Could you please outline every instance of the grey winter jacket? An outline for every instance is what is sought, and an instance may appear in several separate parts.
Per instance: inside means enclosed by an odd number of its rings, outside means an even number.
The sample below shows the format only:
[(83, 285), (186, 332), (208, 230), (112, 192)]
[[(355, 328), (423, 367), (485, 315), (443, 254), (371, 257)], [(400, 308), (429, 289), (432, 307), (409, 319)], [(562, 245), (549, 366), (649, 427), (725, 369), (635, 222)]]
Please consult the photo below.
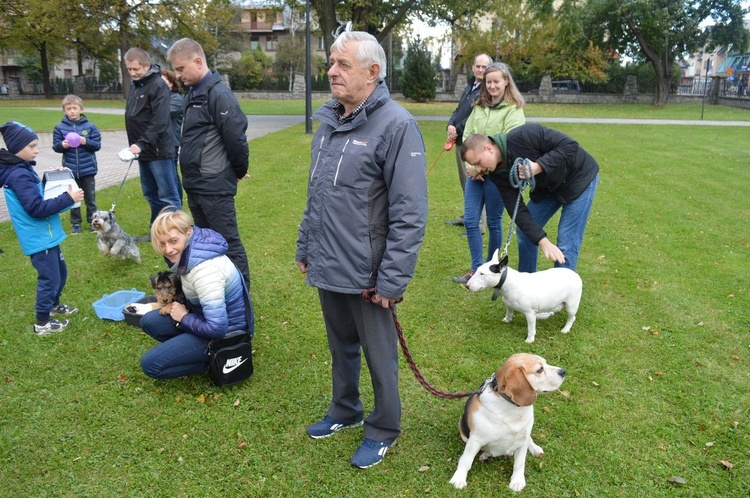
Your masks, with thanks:
[(411, 115), (392, 100), (385, 84), (381, 82), (370, 96), (362, 111), (350, 120), (341, 125), (332, 108), (336, 101), (326, 103), (312, 117), (321, 123), (311, 145), (312, 162), (310, 167), (307, 204), (300, 227), (295, 261), (307, 264), (306, 283), (321, 289), (354, 295), (372, 287), (384, 297), (401, 298), (414, 272), (419, 248), (423, 240), (427, 215), (427, 194), (425, 148), (419, 127)]

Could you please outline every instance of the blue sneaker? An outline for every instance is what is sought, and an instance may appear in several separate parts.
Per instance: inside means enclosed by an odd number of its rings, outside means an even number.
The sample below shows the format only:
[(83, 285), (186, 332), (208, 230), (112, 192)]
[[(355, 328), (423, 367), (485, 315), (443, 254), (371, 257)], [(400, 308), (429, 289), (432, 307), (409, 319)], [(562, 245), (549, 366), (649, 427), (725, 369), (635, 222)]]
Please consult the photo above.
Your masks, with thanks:
[(383, 459), (388, 450), (394, 443), (380, 442), (365, 438), (360, 446), (355, 453), (350, 462), (352, 466), (362, 469), (366, 469), (374, 466), (380, 463)]
[(353, 421), (345, 421), (336, 419), (327, 415), (323, 419), (307, 428), (307, 434), (312, 438), (317, 439), (329, 437), (339, 430), (351, 428), (359, 426), (363, 424), (363, 420)]

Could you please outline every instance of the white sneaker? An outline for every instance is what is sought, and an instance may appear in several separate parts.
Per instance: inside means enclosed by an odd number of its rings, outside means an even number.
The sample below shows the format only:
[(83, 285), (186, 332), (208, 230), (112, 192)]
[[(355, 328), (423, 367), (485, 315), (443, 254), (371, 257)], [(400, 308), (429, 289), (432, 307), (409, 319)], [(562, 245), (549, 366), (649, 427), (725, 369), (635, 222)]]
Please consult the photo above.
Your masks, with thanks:
[(61, 331), (69, 324), (69, 320), (49, 320), (45, 325), (34, 324), (34, 333), (38, 335), (48, 335), (57, 332)]

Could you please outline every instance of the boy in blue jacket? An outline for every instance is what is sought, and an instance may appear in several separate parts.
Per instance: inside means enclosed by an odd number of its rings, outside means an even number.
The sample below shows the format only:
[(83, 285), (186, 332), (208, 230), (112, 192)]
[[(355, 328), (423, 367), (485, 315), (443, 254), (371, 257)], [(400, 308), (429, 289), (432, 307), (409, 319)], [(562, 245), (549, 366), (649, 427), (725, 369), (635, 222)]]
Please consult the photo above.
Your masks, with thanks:
[(38, 137), (29, 127), (17, 122), (7, 122), (0, 130), (7, 149), (0, 149), (0, 178), (9, 214), (24, 255), (30, 256), (31, 263), (38, 272), (36, 299), (36, 322), (33, 329), (36, 334), (44, 335), (63, 330), (69, 323), (68, 319), (50, 320), (51, 314), (64, 315), (75, 313), (78, 309), (61, 304), (60, 299), (67, 277), (67, 268), (59, 245), (66, 237), (59, 214), (84, 198), (84, 191), (70, 185), (67, 192), (49, 200), (44, 199), (41, 181), (33, 167), (39, 151)]
[[(91, 223), (94, 214), (97, 210), (96, 197), (95, 176), (98, 170), (95, 152), (101, 149), (101, 135), (96, 125), (89, 121), (83, 113), (84, 109), (82, 99), (75, 95), (70, 94), (63, 98), (62, 105), (64, 116), (60, 124), (55, 127), (53, 133), (53, 151), (63, 154), (62, 161), (62, 166), (71, 170), (78, 186), (83, 190), (86, 207), (86, 217), (90, 232), (94, 232)], [(73, 235), (80, 234), (82, 220), (80, 207), (75, 207), (70, 210)], [(73, 138), (72, 143), (67, 140), (69, 136)]]

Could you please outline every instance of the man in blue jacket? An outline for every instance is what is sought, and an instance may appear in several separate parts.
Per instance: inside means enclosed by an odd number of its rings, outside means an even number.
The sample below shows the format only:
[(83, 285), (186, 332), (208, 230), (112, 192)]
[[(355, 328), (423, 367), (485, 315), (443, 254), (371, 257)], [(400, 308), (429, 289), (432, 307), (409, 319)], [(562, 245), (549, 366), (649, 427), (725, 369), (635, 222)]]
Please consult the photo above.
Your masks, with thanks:
[[(427, 214), (427, 193), (424, 143), (417, 123), (409, 113), (393, 101), (385, 84), (386, 62), (384, 51), (372, 35), (362, 32), (343, 32), (331, 47), (329, 77), (333, 98), (312, 116), (321, 123), (313, 140), (307, 204), (300, 227), (295, 261), (310, 286), (317, 287), (332, 357), (333, 398), (324, 418), (307, 429), (308, 435), (316, 439), (328, 437), (341, 429), (364, 425), (364, 441), (351, 459), (353, 467), (367, 468), (379, 463), (400, 434), (401, 405), (398, 388), (398, 342), (390, 307), (402, 297), (413, 274), (424, 233)], [(370, 371), (374, 395), (374, 409), (365, 417), (359, 390), (362, 350)], [(367, 289), (373, 292), (371, 302), (364, 300), (362, 296)]]
[(184, 99), (184, 114), (179, 161), (182, 175), (183, 187), (187, 194), (188, 204), (196, 226), (213, 229), (225, 238), (229, 246), (227, 254), (241, 272), (248, 286), (250, 282), (248, 258), (239, 234), (235, 204), (238, 183), (248, 173), (249, 150), (246, 132), (248, 121), (233, 93), (222, 81), (220, 74), (209, 69), (204, 51), (198, 43), (185, 37), (174, 43), (168, 52), (167, 57), (174, 69), (176, 75), (189, 90)]

